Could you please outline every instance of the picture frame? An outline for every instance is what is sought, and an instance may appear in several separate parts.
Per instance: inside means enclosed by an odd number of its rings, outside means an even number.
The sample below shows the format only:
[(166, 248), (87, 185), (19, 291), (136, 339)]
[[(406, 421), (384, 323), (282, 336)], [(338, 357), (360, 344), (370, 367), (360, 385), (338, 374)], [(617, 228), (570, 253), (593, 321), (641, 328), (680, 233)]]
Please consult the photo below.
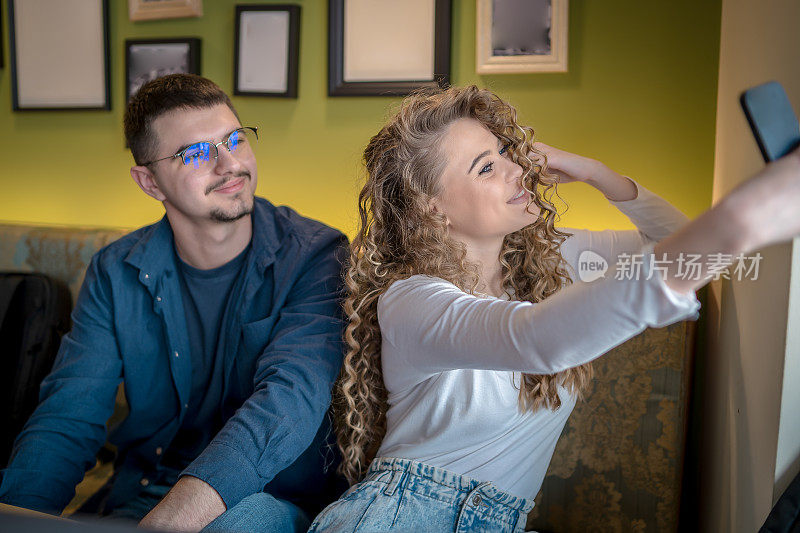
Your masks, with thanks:
[(144, 83), (168, 74), (179, 73), (201, 74), (201, 38), (169, 38), (167, 39), (126, 39), (125, 44), (125, 72), (126, 103)]
[(300, 6), (287, 4), (235, 5), (234, 65), (234, 95), (251, 96), (297, 98), (298, 87), (300, 29)]
[(4, 37), (3, 12), (1, 4), (0, 7), (0, 68), (5, 68), (4, 59)]
[(476, 73), (481, 74), (506, 74), (568, 71), (568, 0), (476, 0)]
[(446, 87), (450, 81), (451, 28), (451, 0), (406, 0), (399, 2), (392, 0), (329, 0), (329, 21), (328, 96), (404, 96), (420, 88)]
[(184, 18), (201, 17), (203, 14), (203, 9), (202, 0), (128, 0), (129, 20), (134, 21), (143, 21), (176, 18)]
[(12, 98), (13, 111), (64, 110), (111, 110), (108, 0), (8, 0)]

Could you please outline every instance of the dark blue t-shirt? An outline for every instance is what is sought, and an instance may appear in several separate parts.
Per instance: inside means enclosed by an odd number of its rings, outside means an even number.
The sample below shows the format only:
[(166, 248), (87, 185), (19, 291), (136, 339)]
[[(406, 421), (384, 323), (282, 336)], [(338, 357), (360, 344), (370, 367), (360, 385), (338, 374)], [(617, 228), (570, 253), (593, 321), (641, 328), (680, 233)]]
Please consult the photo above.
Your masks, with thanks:
[[(224, 324), (228, 319), (231, 295), (239, 292), (240, 272), (250, 249), (250, 245), (230, 262), (216, 268), (207, 270), (196, 269), (179, 259), (180, 282), (192, 363), (192, 384), (187, 413), (178, 432), (165, 453), (162, 464), (166, 469), (167, 478), (174, 478), (200, 454), (222, 427), (220, 411), (223, 399), (224, 385), (224, 355), (227, 339), (219, 333), (225, 330)], [(167, 479), (168, 483), (176, 479)]]

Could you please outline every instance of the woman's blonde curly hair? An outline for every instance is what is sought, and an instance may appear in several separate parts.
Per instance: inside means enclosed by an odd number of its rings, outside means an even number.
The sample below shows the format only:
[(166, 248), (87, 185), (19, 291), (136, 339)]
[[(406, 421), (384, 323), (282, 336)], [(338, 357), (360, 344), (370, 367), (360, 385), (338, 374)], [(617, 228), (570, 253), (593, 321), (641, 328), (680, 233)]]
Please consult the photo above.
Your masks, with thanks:
[[(505, 237), (499, 259), (502, 266), (503, 286), (511, 298), (538, 303), (572, 282), (558, 248), (569, 235), (553, 227), (558, 214), (550, 199), (555, 191), (555, 179), (547, 173), (546, 157), (532, 147), (534, 130), (517, 124), (515, 109), (489, 91), (470, 86), (416, 93), (405, 99), (396, 115), (371, 139), (364, 152), (367, 180), (359, 196), (360, 230), (351, 245), (349, 265), (345, 277), (348, 293), (343, 307), (349, 321), (344, 334), (348, 349), (334, 391), (335, 432), (342, 455), (340, 470), (352, 485), (363, 478), (386, 432), (387, 393), (382, 376), (380, 328), (377, 315), (377, 301), (393, 282), (418, 274), (439, 277), (472, 294), (481, 288), (477, 265), (468, 262), (464, 245), (448, 237), (445, 217), (433, 210), (430, 200), (441, 193), (439, 179), (446, 164), (439, 145), (448, 126), (460, 118), (475, 118), (506, 144), (511, 158), (523, 168), (522, 185), (531, 195), (531, 202), (541, 209), (537, 221)], [(560, 384), (578, 395), (591, 378), (591, 367), (586, 365), (551, 375), (522, 374), (518, 406), (523, 410), (557, 409), (561, 404), (556, 387)]]

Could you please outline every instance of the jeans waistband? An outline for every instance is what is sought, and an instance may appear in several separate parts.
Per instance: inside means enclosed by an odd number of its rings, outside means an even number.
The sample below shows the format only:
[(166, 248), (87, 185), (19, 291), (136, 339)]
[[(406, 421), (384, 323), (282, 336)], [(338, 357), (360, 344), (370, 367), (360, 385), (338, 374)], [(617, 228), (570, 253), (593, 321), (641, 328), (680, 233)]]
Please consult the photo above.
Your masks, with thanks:
[[(427, 464), (407, 459), (387, 457), (379, 457), (374, 460), (369, 468), (364, 481), (381, 479), (387, 481), (387, 487), (383, 490), (387, 494), (391, 494), (399, 487), (413, 482), (414, 477), (421, 478), (473, 498), (478, 494), (487, 503), (499, 510), (503, 509), (514, 514), (519, 513), (526, 515), (534, 507), (534, 500), (518, 497), (503, 491), (490, 482), (484, 482), (437, 467)], [(391, 477), (386, 476), (386, 472), (392, 472)]]

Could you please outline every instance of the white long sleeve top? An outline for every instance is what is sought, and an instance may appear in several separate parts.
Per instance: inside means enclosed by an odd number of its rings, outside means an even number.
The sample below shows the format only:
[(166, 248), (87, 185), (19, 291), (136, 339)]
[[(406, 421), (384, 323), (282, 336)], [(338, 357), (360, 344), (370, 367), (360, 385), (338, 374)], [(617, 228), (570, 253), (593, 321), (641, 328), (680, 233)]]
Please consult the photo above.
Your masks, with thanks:
[[(686, 318), (696, 319), (700, 305), (694, 293), (683, 294), (669, 289), (660, 275), (650, 275), (649, 261), (654, 243), (684, 225), (689, 219), (664, 200), (637, 183), (638, 196), (630, 201), (611, 202), (633, 221), (638, 230), (603, 231), (563, 228), (572, 235), (560, 247), (574, 283), (538, 304), (470, 295), (443, 279), (418, 275), (393, 283), (378, 300), (378, 316), (382, 337), (382, 370), (388, 394), (387, 431), (377, 456), (413, 459), (482, 481), (491, 481), (501, 489), (519, 497), (534, 498), (540, 487), (559, 437), (576, 400), (564, 387), (558, 387), (562, 405), (558, 410), (519, 411), (518, 402), (520, 373), (551, 374), (591, 361), (649, 327), (662, 327)], [(605, 277), (584, 283), (577, 276), (579, 255), (588, 249), (603, 257), (610, 265)], [(614, 264), (619, 253), (644, 253), (642, 275), (637, 279), (615, 279)]]

